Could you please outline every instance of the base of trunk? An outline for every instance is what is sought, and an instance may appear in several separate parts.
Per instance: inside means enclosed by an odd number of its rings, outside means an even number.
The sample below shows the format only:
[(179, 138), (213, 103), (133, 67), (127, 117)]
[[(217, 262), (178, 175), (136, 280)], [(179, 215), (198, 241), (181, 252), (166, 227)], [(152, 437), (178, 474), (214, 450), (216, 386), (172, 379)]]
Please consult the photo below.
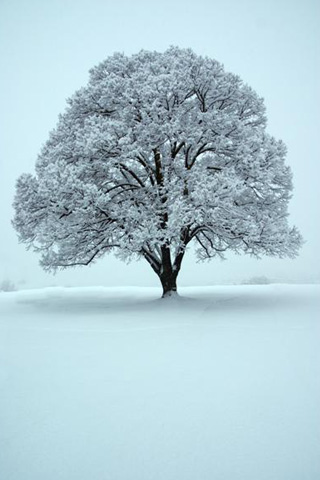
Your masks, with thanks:
[(179, 295), (177, 291), (175, 290), (171, 290), (169, 291), (163, 292), (162, 297), (163, 298), (174, 298), (179, 297)]
[(177, 296), (178, 294), (177, 295), (176, 275), (163, 275), (160, 279), (162, 285), (163, 291), (162, 299), (163, 298), (171, 297), (173, 296)]

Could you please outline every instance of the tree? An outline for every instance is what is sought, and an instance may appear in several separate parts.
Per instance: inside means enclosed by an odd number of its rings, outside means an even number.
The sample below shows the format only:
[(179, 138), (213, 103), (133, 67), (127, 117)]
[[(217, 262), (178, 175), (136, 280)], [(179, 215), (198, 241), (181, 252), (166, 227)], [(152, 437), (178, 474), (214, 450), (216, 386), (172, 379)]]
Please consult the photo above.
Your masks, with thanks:
[(130, 57), (116, 53), (90, 71), (89, 84), (74, 94), (38, 157), (35, 175), (25, 174), (18, 179), (14, 203), (15, 211), (14, 225), (22, 242), (42, 253), (41, 264), (45, 269), (52, 270), (78, 265), (87, 265), (112, 250), (123, 259), (142, 257), (148, 262), (161, 281), (164, 297), (176, 291), (176, 282), (187, 245), (196, 241), (199, 260), (222, 255), (228, 250), (254, 255), (295, 256), (302, 242), (299, 232), (287, 224), (287, 207), (292, 188), (291, 172), (285, 161), (286, 149), (284, 144), (266, 133), (266, 118), (263, 100), (235, 74), (225, 72), (222, 65), (214, 60), (198, 56), (190, 50), (172, 47), (163, 53), (143, 51)]

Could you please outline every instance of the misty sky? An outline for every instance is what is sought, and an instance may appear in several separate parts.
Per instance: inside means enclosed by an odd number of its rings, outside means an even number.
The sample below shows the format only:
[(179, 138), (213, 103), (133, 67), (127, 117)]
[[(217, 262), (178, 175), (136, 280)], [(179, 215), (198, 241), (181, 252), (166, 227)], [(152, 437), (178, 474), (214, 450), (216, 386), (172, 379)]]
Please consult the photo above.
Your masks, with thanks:
[(135, 262), (127, 265), (109, 256), (92, 267), (85, 267), (62, 272), (54, 276), (40, 270), (37, 255), (19, 244), (10, 223), (15, 180), (23, 172), (33, 172), (37, 155), (49, 132), (56, 125), (58, 114), (64, 110), (66, 99), (87, 82), (89, 69), (116, 51), (132, 54), (142, 49), (163, 51), (169, 46), (191, 47), (196, 53), (210, 56), (223, 63), (228, 71), (238, 74), (265, 99), (268, 119), (268, 132), (284, 141), (288, 148), (287, 162), (293, 170), (295, 187), (290, 207), (290, 223), (298, 226), (306, 241), (299, 258), (294, 260), (264, 259), (258, 261), (249, 257), (229, 255), (227, 261), (214, 260), (209, 263), (197, 264), (191, 252), (186, 257), (179, 279), (181, 285), (202, 285), (237, 282), (264, 275), (273, 280), (301, 282), (320, 281), (319, 233), (320, 229), (319, 174), (320, 146), (319, 139), (320, 113), (319, 88), (320, 2), (316, 0), (199, 0), (195, 1), (89, 0), (0, 0), (1, 103), (0, 114), (0, 172), (1, 190), (0, 282), (7, 277), (20, 288), (32, 286), (59, 285), (158, 285), (158, 280), (146, 262)]

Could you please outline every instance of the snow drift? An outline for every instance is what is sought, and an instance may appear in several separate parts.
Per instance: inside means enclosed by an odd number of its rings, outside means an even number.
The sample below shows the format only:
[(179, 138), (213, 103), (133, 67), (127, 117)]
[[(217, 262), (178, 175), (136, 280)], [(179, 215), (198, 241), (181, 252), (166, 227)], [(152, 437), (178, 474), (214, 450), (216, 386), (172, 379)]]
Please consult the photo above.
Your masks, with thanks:
[(160, 290), (137, 288), (57, 288), (0, 294), (0, 477), (6, 480), (213, 480), (287, 480), (316, 479), (320, 477), (320, 383), (319, 322), (320, 286), (263, 285), (196, 288), (181, 288), (182, 298), (158, 300)]

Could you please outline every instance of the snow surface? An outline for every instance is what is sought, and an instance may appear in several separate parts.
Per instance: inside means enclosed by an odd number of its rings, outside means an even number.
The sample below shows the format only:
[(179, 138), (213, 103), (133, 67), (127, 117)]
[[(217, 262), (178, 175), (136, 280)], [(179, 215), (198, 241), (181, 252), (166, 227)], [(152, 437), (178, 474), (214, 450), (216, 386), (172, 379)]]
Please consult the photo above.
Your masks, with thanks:
[(179, 289), (183, 298), (159, 300), (160, 290), (141, 288), (57, 288), (0, 294), (0, 479), (7, 480), (313, 480), (320, 478), (320, 330), (319, 326), (320, 286), (269, 285), (265, 286), (234, 286)]

